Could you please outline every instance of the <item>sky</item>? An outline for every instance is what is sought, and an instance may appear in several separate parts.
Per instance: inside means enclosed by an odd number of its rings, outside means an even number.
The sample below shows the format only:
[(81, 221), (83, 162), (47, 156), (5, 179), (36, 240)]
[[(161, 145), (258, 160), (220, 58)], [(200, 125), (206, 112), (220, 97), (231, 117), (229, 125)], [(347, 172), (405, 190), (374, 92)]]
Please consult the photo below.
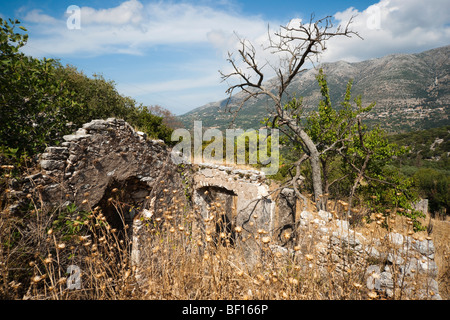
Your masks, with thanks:
[[(240, 38), (249, 40), (258, 48), (267, 41), (267, 34), (289, 23), (309, 21), (312, 13), (317, 18), (331, 16), (335, 25), (344, 24), (353, 16), (352, 30), (357, 31), (363, 39), (341, 37), (331, 39), (327, 44), (327, 49), (320, 56), (320, 62), (331, 62), (341, 60), (355, 62), (397, 53), (415, 53), (450, 44), (450, 5), (447, 0), (364, 0), (354, 1), (323, 0), (319, 1), (293, 0), (268, 1), (264, 0), (210, 0), (190, 1), (118, 0), (68, 1), (38, 0), (14, 1), (0, 0), (0, 17), (19, 19), (29, 35), (28, 44), (21, 50), (26, 54), (39, 58), (58, 58), (63, 65), (70, 64), (87, 75), (100, 74), (106, 79), (114, 81), (119, 92), (145, 105), (159, 105), (178, 115), (208, 103), (225, 99), (228, 83), (221, 81), (219, 70), (230, 71), (230, 65), (227, 61), (228, 53), (236, 50)], [(270, 61), (274, 58), (269, 51), (259, 50), (259, 59)]]

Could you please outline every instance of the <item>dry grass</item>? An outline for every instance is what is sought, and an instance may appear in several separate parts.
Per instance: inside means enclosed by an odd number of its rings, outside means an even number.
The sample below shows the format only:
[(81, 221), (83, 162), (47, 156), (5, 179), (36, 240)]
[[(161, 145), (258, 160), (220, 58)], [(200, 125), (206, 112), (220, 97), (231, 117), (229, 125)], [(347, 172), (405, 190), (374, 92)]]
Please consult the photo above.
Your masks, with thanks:
[[(42, 216), (42, 221), (38, 225), (19, 226), (16, 219), (3, 212), (0, 221), (1, 240), (3, 244), (0, 257), (2, 269), (0, 296), (4, 299), (123, 299), (131, 298), (134, 289), (132, 277), (135, 269), (131, 265), (129, 260), (127, 236), (119, 236), (117, 230), (111, 228), (99, 210), (93, 210), (82, 219), (79, 215), (72, 219), (68, 218), (55, 224), (50, 223), (52, 214), (48, 215), (40, 210), (33, 210), (36, 217)], [(77, 235), (66, 228), (61, 228), (61, 222), (72, 227), (81, 226), (88, 232), (81, 232)], [(78, 273), (80, 282), (76, 282)], [(3, 245), (12, 242), (11, 246)], [(14, 236), (19, 232), (21, 236)], [(78, 288), (77, 283), (82, 284)]]
[(436, 248), (435, 259), (436, 263), (439, 268), (438, 280), (441, 295), (443, 299), (450, 300), (450, 222), (448, 218), (446, 220), (436, 219), (431, 220), (434, 225), (431, 235)]
[(357, 230), (367, 235), (368, 234), (374, 235), (379, 238), (384, 238), (389, 231), (397, 232), (405, 236), (408, 235), (420, 240), (425, 239), (430, 236), (435, 246), (435, 260), (439, 271), (437, 279), (439, 285), (441, 297), (445, 300), (450, 299), (450, 226), (450, 222), (448, 218), (444, 220), (437, 218), (431, 218), (428, 213), (425, 218), (419, 218), (418, 220), (422, 225), (427, 226), (431, 223), (433, 229), (430, 235), (428, 235), (427, 231), (412, 232), (408, 223), (408, 218), (401, 216), (397, 216), (393, 217), (392, 222), (389, 229), (382, 228), (378, 228), (375, 221), (370, 224), (366, 224), (357, 228)]
[[(6, 209), (2, 211), (0, 217), (0, 299), (92, 299), (120, 300), (129, 299), (230, 299), (332, 299), (377, 299), (381, 297), (365, 288), (364, 272), (367, 265), (352, 264), (351, 252), (342, 251), (348, 264), (339, 272), (331, 251), (325, 254), (325, 261), (321, 260), (313, 241), (318, 231), (312, 228), (297, 235), (293, 253), (289, 255), (274, 249), (271, 245), (275, 241), (263, 232), (247, 237), (238, 227), (235, 234), (239, 241), (256, 241), (261, 251), (261, 258), (252, 268), (245, 264), (244, 252), (229, 241), (231, 235), (216, 228), (222, 216), (223, 203), (212, 203), (209, 209), (209, 219), (203, 219), (197, 211), (175, 206), (177, 202), (172, 198), (159, 215), (155, 214), (152, 219), (141, 219), (147, 231), (140, 236), (139, 242), (146, 242), (146, 248), (141, 254), (147, 257), (147, 265), (133, 265), (130, 252), (131, 238), (126, 225), (120, 230), (112, 229), (100, 208), (93, 208), (88, 212), (76, 212), (62, 215), (62, 210), (41, 210), (37, 202), (21, 217), (11, 215)], [(436, 261), (440, 269), (439, 280), (442, 298), (449, 299), (449, 244), (450, 230), (449, 221), (435, 221), (432, 235), (436, 248)], [(358, 231), (373, 238), (382, 238), (387, 232), (376, 224), (359, 226)], [(67, 273), (71, 265), (77, 266), (81, 272), (81, 287), (77, 288), (72, 281), (76, 275)], [(394, 226), (399, 232), (408, 232), (408, 223), (397, 217)], [(197, 221), (202, 218), (205, 225), (205, 232), (198, 232)], [(113, 199), (109, 202), (121, 213), (122, 204)], [(314, 208), (310, 202), (307, 208)]]
[[(146, 255), (151, 263), (138, 269), (137, 272), (144, 299), (223, 299), (227, 300), (240, 299), (294, 299), (367, 299), (367, 294), (363, 289), (361, 273), (355, 268), (353, 272), (349, 270), (343, 275), (332, 274), (325, 276), (319, 272), (316, 259), (312, 253), (302, 258), (300, 254), (287, 255), (274, 250), (270, 246), (272, 239), (262, 231), (250, 236), (243, 236), (241, 228), (236, 229), (237, 238), (244, 242), (255, 240), (261, 250), (261, 259), (252, 267), (245, 264), (244, 252), (233, 246), (227, 239), (228, 235), (223, 232), (216, 232), (216, 225), (220, 216), (220, 203), (213, 203), (210, 218), (205, 219), (206, 232), (195, 236), (189, 232), (193, 227), (195, 213), (178, 222), (161, 219), (146, 239), (139, 239), (145, 242), (147, 250)], [(310, 235), (304, 234), (299, 242), (306, 243)], [(305, 250), (312, 249), (306, 245)], [(300, 251), (299, 247), (294, 250)]]

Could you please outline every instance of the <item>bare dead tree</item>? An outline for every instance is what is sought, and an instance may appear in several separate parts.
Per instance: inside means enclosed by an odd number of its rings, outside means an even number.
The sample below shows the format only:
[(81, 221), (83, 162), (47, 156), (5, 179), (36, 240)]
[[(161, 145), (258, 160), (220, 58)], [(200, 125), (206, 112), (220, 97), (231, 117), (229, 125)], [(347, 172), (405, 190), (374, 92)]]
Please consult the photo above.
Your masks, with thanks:
[[(269, 97), (273, 102), (273, 106), (270, 111), (273, 122), (277, 121), (279, 127), (285, 126), (298, 138), (307, 157), (300, 159), (299, 164), (308, 158), (311, 164), (314, 196), (318, 209), (324, 208), (321, 199), (323, 192), (320, 162), (320, 155), (315, 144), (295, 118), (295, 114), (283, 107), (283, 101), (288, 87), (297, 75), (306, 70), (305, 67), (308, 62), (314, 63), (314, 59), (318, 58), (319, 54), (326, 50), (326, 42), (332, 38), (340, 36), (349, 37), (355, 35), (359, 37), (358, 33), (352, 31), (348, 28), (352, 22), (352, 18), (343, 26), (334, 27), (330, 16), (314, 21), (313, 15), (308, 23), (300, 22), (295, 26), (290, 23), (285, 26), (280, 26), (279, 30), (272, 35), (268, 30), (269, 44), (265, 50), (270, 50), (271, 55), (279, 55), (279, 66), (273, 66), (267, 60), (262, 63), (258, 60), (256, 49), (250, 41), (240, 38), (240, 47), (237, 53), (239, 60), (235, 60), (234, 53), (229, 53), (227, 61), (231, 64), (233, 70), (229, 73), (221, 73), (222, 80), (226, 81), (233, 78), (240, 79), (239, 83), (230, 85), (226, 92), (231, 96), (237, 91), (245, 92), (244, 98), (235, 110), (229, 110), (233, 115), (233, 122), (247, 101), (258, 96), (264, 95)], [(269, 65), (275, 71), (277, 79), (275, 90), (264, 83), (264, 68)]]

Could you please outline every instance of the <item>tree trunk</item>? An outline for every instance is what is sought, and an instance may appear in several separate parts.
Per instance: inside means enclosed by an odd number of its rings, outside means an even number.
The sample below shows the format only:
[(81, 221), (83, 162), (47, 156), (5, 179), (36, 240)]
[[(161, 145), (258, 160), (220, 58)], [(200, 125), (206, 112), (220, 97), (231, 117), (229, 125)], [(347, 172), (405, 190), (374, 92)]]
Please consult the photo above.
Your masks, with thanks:
[[(329, 186), (328, 173), (329, 175), (328, 168), (328, 157), (324, 158), (326, 159), (320, 159), (320, 160), (322, 167), (323, 191), (325, 195), (328, 195), (329, 193)], [(328, 209), (326, 201), (328, 199), (325, 199), (323, 205), (323, 210), (327, 211)]]
[(304, 143), (308, 150), (310, 158), (310, 162), (312, 170), (312, 177), (313, 183), (314, 197), (316, 204), (317, 210), (324, 209), (322, 201), (323, 188), (322, 187), (322, 178), (321, 173), (319, 153), (314, 143), (305, 131), (297, 127), (298, 134)]
[(311, 153), (310, 156), (310, 160), (312, 171), (313, 186), (314, 192), (314, 196), (316, 204), (317, 209), (319, 210), (324, 209), (322, 194), (323, 194), (322, 183), (320, 164), (319, 158), (319, 154), (315, 148), (315, 153)]

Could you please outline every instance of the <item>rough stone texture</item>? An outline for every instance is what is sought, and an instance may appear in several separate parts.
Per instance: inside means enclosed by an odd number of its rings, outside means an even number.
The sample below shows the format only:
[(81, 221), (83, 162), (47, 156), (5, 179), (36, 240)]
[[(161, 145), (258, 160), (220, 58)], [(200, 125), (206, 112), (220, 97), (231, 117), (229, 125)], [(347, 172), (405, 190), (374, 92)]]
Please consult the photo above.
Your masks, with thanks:
[(202, 219), (198, 221), (200, 230), (206, 230), (202, 220), (208, 218), (207, 204), (212, 200), (207, 200), (211, 195), (211, 188), (214, 188), (216, 193), (228, 194), (228, 197), (236, 197), (232, 206), (228, 208), (227, 219), (232, 230), (237, 226), (242, 228), (242, 232), (235, 239), (236, 245), (243, 249), (245, 259), (247, 264), (252, 265), (258, 261), (261, 253), (259, 242), (252, 237), (262, 231), (268, 235), (272, 235), (274, 212), (274, 203), (269, 196), (269, 187), (264, 181), (264, 173), (256, 170), (246, 170), (229, 167), (210, 164), (200, 164), (199, 169), (194, 175), (193, 181), (194, 199), (194, 204), (200, 208)]
[[(229, 234), (231, 244), (244, 250), (245, 264), (251, 267), (262, 257), (261, 242), (256, 237), (271, 236), (270, 249), (278, 254), (299, 257), (313, 247), (319, 254), (315, 258), (319, 268), (326, 266), (330, 259), (335, 266), (335, 272), (344, 272), (347, 266), (363, 269), (368, 290), (376, 290), (390, 297), (394, 296), (398, 287), (411, 298), (440, 299), (436, 278), (438, 269), (434, 260), (435, 248), (432, 240), (416, 239), (396, 233), (389, 233), (384, 241), (370, 241), (361, 234), (351, 229), (347, 221), (334, 219), (330, 213), (322, 210), (317, 213), (302, 211), (296, 221), (296, 203), (293, 189), (285, 189), (281, 191), (276, 204), (271, 197), (264, 173), (256, 170), (246, 170), (211, 164), (201, 164), (197, 166), (175, 165), (172, 161), (169, 148), (160, 140), (148, 140), (143, 132), (137, 132), (124, 121), (111, 118), (106, 120), (92, 120), (73, 134), (64, 136), (65, 141), (59, 146), (47, 147), (40, 160), (41, 171), (26, 177), (23, 181), (15, 180), (11, 181), (11, 197), (18, 200), (9, 207), (11, 212), (26, 206), (30, 194), (36, 203), (55, 208), (62, 208), (72, 203), (81, 209), (87, 210), (99, 206), (111, 224), (121, 223), (117, 218), (117, 212), (108, 205), (110, 197), (119, 197), (122, 202), (128, 204), (125, 222), (131, 226), (130, 231), (133, 238), (131, 254), (134, 264), (144, 265), (152, 259), (145, 255), (146, 241), (152, 233), (145, 226), (148, 219), (164, 218), (160, 211), (175, 202), (181, 208), (187, 208), (191, 205), (198, 206), (200, 213), (193, 231), (203, 236), (205, 232), (204, 220), (210, 215), (206, 207), (216, 201), (221, 201), (226, 209), (221, 224), (216, 231)], [(294, 241), (285, 234), (294, 234), (296, 241), (312, 230), (314, 234), (301, 243), (301, 250), (293, 250)], [(242, 232), (238, 234), (233, 233), (234, 227), (242, 227)], [(172, 192), (170, 197), (164, 197), (168, 189)], [(419, 288), (416, 283), (425, 284)]]
[(440, 300), (439, 290), (437, 282), (438, 268), (434, 260), (435, 247), (432, 240), (418, 239), (392, 232), (387, 235), (383, 241), (370, 241), (361, 234), (351, 229), (347, 221), (341, 220), (330, 220), (331, 216), (326, 212), (322, 211), (317, 214), (318, 218), (312, 213), (305, 211), (300, 215), (301, 219), (300, 228), (317, 230), (312, 244), (319, 254), (317, 261), (319, 268), (324, 267), (323, 271), (327, 272), (325, 267), (331, 261), (335, 267), (335, 272), (342, 272), (348, 267), (354, 269), (365, 270), (366, 285), (369, 290), (375, 290), (389, 297), (393, 297), (396, 290), (403, 292), (403, 298)]
[(276, 206), (277, 206), (276, 226), (274, 231), (277, 241), (284, 246), (292, 246), (293, 244), (292, 238), (290, 235), (294, 234), (295, 226), (295, 218), (297, 203), (294, 189), (285, 188), (281, 190)]
[(421, 212), (425, 214), (428, 214), (428, 199), (421, 199), (421, 200), (413, 204), (413, 209)]
[[(139, 134), (125, 121), (111, 118), (107, 120), (94, 120), (86, 124), (74, 134), (65, 136), (61, 147), (48, 147), (41, 156), (41, 165), (43, 177), (53, 182), (49, 186), (45, 181), (33, 179), (35, 183), (45, 185), (41, 193), (45, 202), (57, 206), (68, 202), (73, 202), (86, 209), (99, 203), (105, 195), (106, 190), (114, 184), (120, 185), (133, 178), (142, 190), (140, 199), (134, 199), (142, 203), (143, 199), (154, 186), (156, 180), (165, 167), (167, 171), (169, 154), (167, 148), (158, 141), (151, 140), (147, 141), (144, 136)], [(83, 204), (83, 200), (89, 201)]]
[(74, 203), (78, 209), (90, 210), (96, 206), (100, 207), (110, 223), (115, 227), (123, 226), (122, 220), (118, 215), (118, 211), (108, 202), (111, 197), (127, 205), (121, 209), (126, 223), (132, 226), (133, 219), (142, 215), (142, 210), (151, 210), (151, 199), (156, 197), (169, 185), (174, 188), (184, 191), (184, 186), (179, 168), (172, 163), (168, 147), (160, 140), (149, 140), (144, 133), (135, 131), (129, 124), (122, 120), (112, 118), (105, 120), (94, 120), (85, 124), (73, 134), (64, 136), (64, 142), (59, 146), (47, 147), (40, 157), (41, 172), (26, 177), (14, 187), (17, 201), (10, 207), (11, 212), (27, 206), (27, 196), (29, 194), (36, 199), (35, 203), (54, 209), (62, 208)]

